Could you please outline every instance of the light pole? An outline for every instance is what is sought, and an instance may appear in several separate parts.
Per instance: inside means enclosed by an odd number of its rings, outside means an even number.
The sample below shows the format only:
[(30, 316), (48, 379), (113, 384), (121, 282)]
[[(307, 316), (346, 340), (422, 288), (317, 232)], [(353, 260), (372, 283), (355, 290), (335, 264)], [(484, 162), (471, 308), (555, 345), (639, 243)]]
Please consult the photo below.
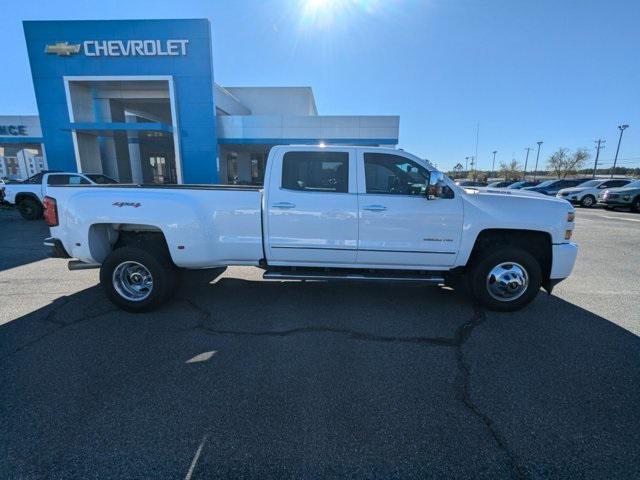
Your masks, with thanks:
[(618, 142), (615, 156), (614, 160), (613, 169), (612, 167), (610, 178), (613, 178), (613, 176), (616, 166), (620, 147), (622, 136), (625, 129), (629, 127), (629, 125), (625, 124), (623, 125), (619, 125), (618, 128), (620, 131), (619, 141)]
[(543, 141), (538, 141), (537, 144), (538, 146), (536, 160), (534, 171), (533, 181), (537, 180), (536, 179), (536, 176), (538, 165), (539, 158), (541, 146), (543, 143)]
[(493, 151), (492, 154), (493, 152), (492, 170), (491, 174), (492, 174), (493, 177), (495, 174), (495, 160), (497, 151)]
[(467, 157), (469, 156), (465, 157), (465, 172), (468, 172), (468, 163), (469, 157)]
[(606, 142), (606, 140), (598, 139), (598, 140), (594, 142), (597, 143), (596, 151), (596, 155), (593, 172), (592, 177), (593, 178), (595, 178), (598, 162), (600, 150), (605, 147), (601, 144)]
[(529, 154), (532, 149), (531, 147), (526, 147), (526, 156), (524, 170), (523, 178), (526, 179), (526, 174), (527, 170), (528, 160)]

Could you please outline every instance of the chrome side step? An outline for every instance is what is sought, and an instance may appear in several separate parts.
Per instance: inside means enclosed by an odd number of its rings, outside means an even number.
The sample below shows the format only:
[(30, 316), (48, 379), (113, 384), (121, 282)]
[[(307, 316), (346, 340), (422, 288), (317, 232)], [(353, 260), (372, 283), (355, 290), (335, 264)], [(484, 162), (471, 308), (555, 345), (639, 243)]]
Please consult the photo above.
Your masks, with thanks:
[(72, 260), (68, 262), (68, 269), (72, 271), (78, 270), (93, 269), (100, 268), (101, 264), (91, 264), (83, 262), (79, 260)]
[(263, 275), (263, 279), (272, 280), (293, 280), (326, 281), (376, 281), (389, 282), (393, 281), (404, 282), (415, 282), (436, 285), (443, 284), (445, 279), (441, 276), (435, 276), (411, 273), (407, 274), (386, 274), (382, 272), (370, 273), (359, 273), (320, 271), (315, 272), (307, 270), (301, 271), (290, 270), (286, 271), (279, 271), (267, 270)]

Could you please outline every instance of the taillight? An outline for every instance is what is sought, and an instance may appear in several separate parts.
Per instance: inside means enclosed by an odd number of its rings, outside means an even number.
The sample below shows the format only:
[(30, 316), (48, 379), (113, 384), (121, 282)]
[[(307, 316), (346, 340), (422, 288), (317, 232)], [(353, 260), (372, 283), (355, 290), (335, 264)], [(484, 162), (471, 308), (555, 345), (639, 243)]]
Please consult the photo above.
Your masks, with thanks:
[(59, 224), (57, 207), (57, 203), (55, 199), (49, 196), (45, 196), (43, 201), (44, 209), (44, 219), (48, 226), (53, 227), (58, 226)]

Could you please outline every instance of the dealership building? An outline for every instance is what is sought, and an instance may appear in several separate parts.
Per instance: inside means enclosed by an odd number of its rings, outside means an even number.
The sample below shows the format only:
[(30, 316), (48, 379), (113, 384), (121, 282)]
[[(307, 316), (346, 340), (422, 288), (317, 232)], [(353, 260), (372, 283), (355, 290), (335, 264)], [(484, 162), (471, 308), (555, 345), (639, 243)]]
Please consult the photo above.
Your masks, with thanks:
[(319, 116), (312, 89), (308, 87), (222, 87), (214, 80), (210, 21), (204, 19), (175, 20), (81, 21), (24, 21), (24, 30), (39, 116), (0, 116), (0, 177), (24, 178), (42, 169), (103, 173), (126, 183), (227, 183), (262, 184), (266, 157), (272, 145), (287, 144), (396, 145), (398, 141), (399, 116)]

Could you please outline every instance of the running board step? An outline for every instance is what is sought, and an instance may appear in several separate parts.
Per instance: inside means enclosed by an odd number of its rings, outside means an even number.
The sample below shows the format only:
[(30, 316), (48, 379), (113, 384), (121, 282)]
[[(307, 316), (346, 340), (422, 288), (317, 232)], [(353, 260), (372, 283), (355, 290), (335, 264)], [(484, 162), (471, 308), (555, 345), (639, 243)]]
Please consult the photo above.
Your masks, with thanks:
[(436, 285), (444, 283), (444, 278), (438, 275), (414, 273), (410, 272), (406, 273), (386, 272), (382, 271), (372, 272), (360, 272), (334, 271), (299, 269), (279, 270), (268, 270), (264, 272), (263, 278), (269, 280), (298, 280), (321, 281), (333, 281), (337, 280), (350, 281), (381, 281), (385, 282), (390, 281), (426, 283)]
[(100, 268), (101, 264), (92, 264), (83, 262), (79, 260), (70, 260), (68, 263), (68, 269), (72, 271), (89, 269), (93, 269)]

